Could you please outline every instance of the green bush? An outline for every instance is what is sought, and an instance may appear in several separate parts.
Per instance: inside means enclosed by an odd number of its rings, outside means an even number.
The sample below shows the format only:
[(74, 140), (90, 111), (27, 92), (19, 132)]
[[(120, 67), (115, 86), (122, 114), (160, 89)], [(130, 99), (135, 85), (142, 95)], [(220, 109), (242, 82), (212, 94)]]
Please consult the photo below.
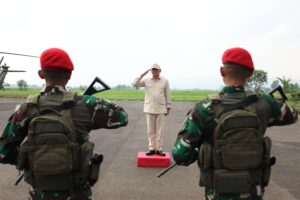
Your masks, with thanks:
[(291, 98), (291, 99), (295, 100), (299, 100), (300, 98), (300, 90), (296, 90), (298, 91), (295, 91), (291, 93), (290, 92)]

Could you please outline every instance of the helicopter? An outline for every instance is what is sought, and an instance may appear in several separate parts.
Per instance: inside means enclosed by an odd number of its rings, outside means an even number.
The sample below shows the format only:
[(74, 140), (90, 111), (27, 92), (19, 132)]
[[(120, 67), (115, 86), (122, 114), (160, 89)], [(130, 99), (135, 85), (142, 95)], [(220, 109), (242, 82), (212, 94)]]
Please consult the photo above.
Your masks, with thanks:
[[(0, 90), (4, 90), (5, 89), (3, 83), (4, 85), (5, 76), (6, 78), (7, 73), (12, 72), (27, 72), (24, 70), (9, 70), (10, 67), (5, 63), (2, 65), (1, 65), (4, 59), (4, 57), (3, 55), (0, 61)], [(12, 55), (23, 56), (39, 58), (38, 56), (35, 56), (23, 54), (14, 53), (4, 52), (0, 52), (0, 54), (8, 54)]]

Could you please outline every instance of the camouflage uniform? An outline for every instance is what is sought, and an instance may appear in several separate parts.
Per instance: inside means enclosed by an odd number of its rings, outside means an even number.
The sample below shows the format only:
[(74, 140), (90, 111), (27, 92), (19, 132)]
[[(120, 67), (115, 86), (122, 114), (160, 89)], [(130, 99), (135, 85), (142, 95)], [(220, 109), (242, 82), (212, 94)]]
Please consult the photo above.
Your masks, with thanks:
[[(92, 96), (77, 96), (77, 104), (71, 109), (72, 117), (78, 139), (79, 140), (88, 138), (88, 133), (92, 130), (102, 128), (111, 129), (126, 126), (128, 122), (127, 114), (122, 107), (120, 107), (115, 104), (102, 99), (98, 99)], [(16, 165), (18, 154), (18, 148), (27, 135), (27, 131), (26, 125), (22, 123), (25, 119), (29, 117), (28, 104), (23, 102), (18, 105), (15, 111), (9, 119), (8, 123), (6, 126), (0, 139), (0, 147), (1, 163), (6, 163)], [(48, 192), (36, 190), (33, 188), (30, 192), (30, 199), (37, 200), (63, 200), (70, 199), (71, 194), (69, 191), (63, 192)], [(91, 199), (92, 193), (90, 184), (87, 179), (83, 179), (75, 181), (75, 185), (72, 193), (76, 200), (86, 200)], [(40, 94), (50, 99), (52, 95), (62, 94), (66, 91), (63, 88), (58, 86), (59, 87), (48, 87)]]
[[(190, 112), (185, 120), (183, 125), (180, 130), (175, 144), (172, 149), (172, 154), (174, 159), (177, 164), (187, 166), (189, 165), (198, 159), (198, 151), (205, 140), (207, 141), (211, 133), (205, 132), (209, 120), (214, 118), (215, 114), (212, 108), (212, 101), (209, 97), (199, 102), (198, 102)], [(274, 98), (268, 95), (260, 95), (256, 105), (257, 114), (262, 124), (263, 133), (265, 133), (267, 127), (274, 125), (287, 125), (296, 122), (298, 117), (297, 111), (285, 104), (277, 102)], [(229, 101), (233, 104), (244, 99), (245, 95), (244, 88), (240, 87), (226, 86), (218, 95), (221, 99)], [(245, 200), (250, 198), (250, 194), (224, 194), (220, 195), (215, 192), (214, 188), (206, 187), (205, 189), (206, 199), (217, 200), (228, 200), (232, 199), (237, 200)], [(255, 190), (257, 189), (253, 187), (253, 192), (252, 199), (262, 200), (263, 193)]]

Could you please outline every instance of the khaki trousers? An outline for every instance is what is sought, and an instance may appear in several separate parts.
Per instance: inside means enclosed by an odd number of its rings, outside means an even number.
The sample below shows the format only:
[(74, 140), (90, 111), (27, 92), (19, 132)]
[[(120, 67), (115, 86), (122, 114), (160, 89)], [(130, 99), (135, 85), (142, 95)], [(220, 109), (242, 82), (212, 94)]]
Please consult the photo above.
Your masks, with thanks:
[(154, 114), (146, 113), (146, 117), (148, 129), (147, 128), (149, 146), (149, 150), (162, 150), (163, 146), (163, 137), (165, 129), (165, 114)]

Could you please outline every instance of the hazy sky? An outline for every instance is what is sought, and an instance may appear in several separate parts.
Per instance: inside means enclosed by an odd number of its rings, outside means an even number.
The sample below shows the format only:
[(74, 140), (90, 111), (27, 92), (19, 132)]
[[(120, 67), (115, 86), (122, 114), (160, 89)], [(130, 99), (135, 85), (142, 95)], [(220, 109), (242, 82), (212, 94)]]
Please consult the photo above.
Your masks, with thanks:
[[(154, 63), (158, 63), (162, 68), (162, 75), (169, 79), (172, 88), (196, 88), (219, 89), (222, 83), (219, 73), (222, 53), (229, 47), (242, 47), (247, 49), (252, 55), (256, 69), (267, 70), (269, 78), (273, 78), (285, 76), (294, 80), (300, 80), (300, 0), (294, 0), (187, 0), (106, 0), (79, 0), (53, 0), (49, 1), (35, 0), (10, 0), (1, 2), (0, 21), (0, 28), (1, 34), (0, 51), (28, 54), (39, 56), (45, 49), (53, 47), (61, 48), (68, 52), (75, 66), (70, 86), (88, 85), (96, 75), (113, 87), (118, 84), (130, 85), (135, 78), (149, 68)], [(12, 70), (25, 69), (27, 73), (9, 73), (5, 81), (12, 84), (21, 79), (25, 80), (30, 84), (40, 84), (44, 82), (38, 78), (39, 59), (15, 56), (4, 55), (4, 61)]]

